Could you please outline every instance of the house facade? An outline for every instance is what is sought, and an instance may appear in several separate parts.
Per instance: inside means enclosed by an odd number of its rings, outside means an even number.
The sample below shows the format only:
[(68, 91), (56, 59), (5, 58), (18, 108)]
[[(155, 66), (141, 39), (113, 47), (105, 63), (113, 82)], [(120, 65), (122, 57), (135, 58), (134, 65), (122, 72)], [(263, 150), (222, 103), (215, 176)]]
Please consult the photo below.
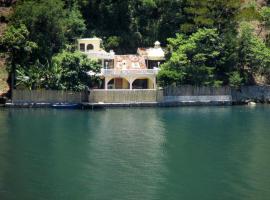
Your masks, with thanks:
[(117, 89), (157, 89), (156, 78), (158, 73), (160, 64), (165, 61), (165, 55), (163, 50), (160, 46), (160, 42), (155, 42), (154, 47), (152, 48), (138, 48), (137, 54), (129, 55), (115, 55), (114, 51), (106, 52), (101, 46), (102, 40), (98, 38), (87, 38), (83, 39), (78, 39), (78, 49), (83, 52), (91, 59), (96, 59), (100, 61), (101, 65), (101, 71), (99, 75), (104, 81), (104, 90)]

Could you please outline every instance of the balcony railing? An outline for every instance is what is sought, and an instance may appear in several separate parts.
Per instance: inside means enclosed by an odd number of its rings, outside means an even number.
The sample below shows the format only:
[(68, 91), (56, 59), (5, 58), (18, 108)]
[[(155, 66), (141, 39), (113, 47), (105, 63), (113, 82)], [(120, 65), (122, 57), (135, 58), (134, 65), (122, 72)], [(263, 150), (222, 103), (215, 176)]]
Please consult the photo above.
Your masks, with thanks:
[(157, 75), (159, 70), (159, 68), (154, 68), (156, 69), (121, 69), (123, 70), (117, 69), (101, 69), (101, 75)]
[(89, 58), (102, 59), (106, 59), (110, 60), (114, 59), (114, 55), (113, 53), (109, 53), (100, 51), (87, 51), (82, 53), (85, 53)]

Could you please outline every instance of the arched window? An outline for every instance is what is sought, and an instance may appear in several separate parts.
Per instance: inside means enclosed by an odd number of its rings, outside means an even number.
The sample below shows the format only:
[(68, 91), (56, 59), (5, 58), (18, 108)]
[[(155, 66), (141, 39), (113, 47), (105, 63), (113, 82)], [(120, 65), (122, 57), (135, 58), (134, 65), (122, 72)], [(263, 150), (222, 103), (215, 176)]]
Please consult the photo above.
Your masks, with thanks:
[(80, 45), (80, 51), (84, 52), (85, 50), (85, 45), (86, 44), (82, 43)]
[(87, 51), (95, 49), (94, 48), (94, 46), (92, 44), (88, 44), (87, 47)]

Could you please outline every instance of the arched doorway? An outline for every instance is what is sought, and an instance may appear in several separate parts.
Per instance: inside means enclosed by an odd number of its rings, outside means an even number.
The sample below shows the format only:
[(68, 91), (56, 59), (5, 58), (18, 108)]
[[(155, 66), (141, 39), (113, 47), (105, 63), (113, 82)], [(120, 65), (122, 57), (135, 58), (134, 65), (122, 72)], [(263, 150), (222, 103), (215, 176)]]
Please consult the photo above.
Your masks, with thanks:
[(132, 85), (132, 89), (154, 89), (155, 87), (155, 85), (153, 81), (149, 78), (137, 78), (137, 79), (133, 81)]
[(107, 84), (107, 88), (110, 89), (129, 89), (130, 87), (130, 83), (124, 78), (114, 78), (110, 80)]

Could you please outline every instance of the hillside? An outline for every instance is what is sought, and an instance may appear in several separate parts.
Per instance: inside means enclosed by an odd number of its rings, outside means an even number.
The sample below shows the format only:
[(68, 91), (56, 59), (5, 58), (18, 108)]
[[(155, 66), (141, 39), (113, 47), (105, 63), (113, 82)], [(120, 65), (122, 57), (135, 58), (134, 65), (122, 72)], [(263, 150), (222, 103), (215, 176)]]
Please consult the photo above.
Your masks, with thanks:
[[(269, 0), (229, 0), (225, 1), (221, 0), (213, 1), (208, 0), (162, 1), (156, 0), (126, 1), (56, 0), (32, 0), (24, 1), (17, 5), (16, 14), (13, 18), (17, 25), (24, 25), (13, 27), (19, 32), (25, 34), (23, 42), (20, 42), (20, 48), (13, 44), (11, 39), (6, 39), (5, 44), (11, 44), (7, 48), (20, 49), (13, 54), (19, 57), (11, 56), (13, 64), (21, 67), (21, 72), (26, 73), (37, 70), (39, 75), (43, 76), (38, 63), (45, 67), (49, 67), (48, 70), (53, 70), (47, 64), (51, 65), (53, 58), (57, 58), (69, 46), (73, 46), (76, 38), (97, 36), (103, 39), (104, 48), (108, 51), (112, 49), (118, 54), (134, 53), (135, 48), (151, 46), (157, 39), (164, 48), (170, 46), (169, 38), (174, 38), (176, 33), (182, 34), (184, 38), (194, 37), (198, 46), (193, 45), (198, 56), (187, 61), (178, 61), (186, 57), (177, 52), (177, 67), (165, 71), (163, 75), (174, 83), (183, 84), (193, 84), (194, 76), (193, 71), (182, 71), (191, 68), (198, 71), (198, 80), (195, 84), (209, 85), (231, 84), (269, 84), (270, 80), (268, 71), (270, 61), (269, 36), (266, 24), (270, 20), (262, 14), (261, 6), (269, 5)], [(0, 0), (0, 36), (5, 32), (15, 0)], [(0, 94), (6, 93), (8, 89), (4, 55), (0, 55)], [(208, 41), (216, 41), (215, 45), (209, 42), (209, 49), (214, 50), (218, 47), (224, 47), (222, 51), (213, 51), (213, 56), (208, 52), (203, 52), (204, 48), (198, 48), (206, 43), (200, 40), (202, 34)], [(245, 35), (238, 34), (247, 22), (253, 26), (251, 33), (245, 28)], [(176, 37), (176, 43), (185, 46), (186, 41)], [(171, 44), (173, 52), (181, 45)], [(32, 48), (36, 48), (35, 53), (30, 54)], [(243, 26), (237, 26), (244, 21)], [(167, 66), (174, 66), (173, 62)], [(183, 74), (187, 79), (181, 78)], [(194, 43), (192, 38), (189, 43)], [(172, 56), (168, 55), (168, 61)], [(207, 55), (203, 59), (201, 55)], [(36, 87), (36, 83), (30, 83)], [(257, 35), (252, 34), (255, 30)], [(187, 65), (185, 69), (183, 63)], [(176, 70), (175, 74), (170, 74)], [(201, 79), (210, 79), (205, 81)], [(180, 51), (184, 54), (187, 52)]]
[[(0, 37), (2, 36), (3, 32), (4, 32), (8, 22), (8, 17), (11, 13), (12, 12), (12, 8), (11, 6), (17, 1), (11, 0), (0, 0)], [(0, 55), (0, 96), (8, 92), (9, 88), (8, 84), (7, 83), (8, 74), (5, 67), (5, 60), (3, 55)]]

